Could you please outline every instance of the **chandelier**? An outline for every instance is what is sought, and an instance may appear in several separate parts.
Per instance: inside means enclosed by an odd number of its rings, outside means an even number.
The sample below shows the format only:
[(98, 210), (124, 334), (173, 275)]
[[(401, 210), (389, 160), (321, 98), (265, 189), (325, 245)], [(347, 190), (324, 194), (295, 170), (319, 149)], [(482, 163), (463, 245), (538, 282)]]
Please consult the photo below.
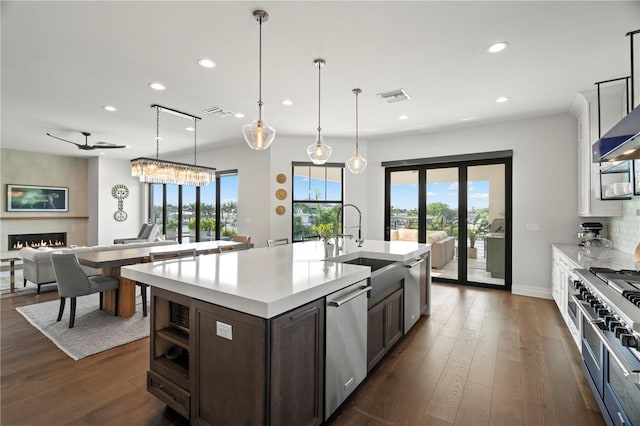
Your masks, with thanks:
[[(137, 176), (142, 183), (165, 184), (174, 184), (192, 186), (205, 186), (215, 179), (215, 168), (196, 165), (196, 144), (197, 138), (196, 125), (200, 117), (193, 116), (179, 111), (154, 104), (150, 107), (156, 108), (156, 159), (150, 158), (142, 157), (131, 160), (132, 172), (132, 176)], [(194, 164), (189, 164), (163, 160), (159, 159), (159, 118), (160, 111), (181, 117), (194, 120)]]

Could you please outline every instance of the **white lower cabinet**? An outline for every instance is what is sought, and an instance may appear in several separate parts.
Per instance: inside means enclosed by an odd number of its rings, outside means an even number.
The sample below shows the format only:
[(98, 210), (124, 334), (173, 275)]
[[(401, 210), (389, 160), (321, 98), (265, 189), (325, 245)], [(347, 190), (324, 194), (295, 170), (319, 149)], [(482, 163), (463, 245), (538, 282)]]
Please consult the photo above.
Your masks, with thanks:
[(552, 249), (552, 296), (568, 328), (579, 351), (581, 351), (580, 337), (581, 333), (579, 320), (578, 324), (574, 324), (568, 309), (570, 286), (574, 278), (572, 270), (580, 266), (574, 264), (569, 257), (562, 253), (563, 252), (554, 246)]

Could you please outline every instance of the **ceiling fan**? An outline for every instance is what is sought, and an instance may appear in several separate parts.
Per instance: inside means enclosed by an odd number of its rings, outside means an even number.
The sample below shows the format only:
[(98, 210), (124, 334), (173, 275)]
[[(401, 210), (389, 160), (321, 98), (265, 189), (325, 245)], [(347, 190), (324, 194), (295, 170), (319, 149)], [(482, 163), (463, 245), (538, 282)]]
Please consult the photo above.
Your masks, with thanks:
[(83, 144), (78, 143), (67, 140), (50, 134), (51, 133), (45, 133), (49, 136), (56, 139), (69, 143), (76, 145), (80, 150), (108, 149), (123, 148), (128, 147), (124, 145), (118, 145), (110, 143), (104, 142), (98, 142), (94, 145), (88, 145), (88, 138), (91, 134), (87, 132), (81, 132), (85, 137), (85, 143)]

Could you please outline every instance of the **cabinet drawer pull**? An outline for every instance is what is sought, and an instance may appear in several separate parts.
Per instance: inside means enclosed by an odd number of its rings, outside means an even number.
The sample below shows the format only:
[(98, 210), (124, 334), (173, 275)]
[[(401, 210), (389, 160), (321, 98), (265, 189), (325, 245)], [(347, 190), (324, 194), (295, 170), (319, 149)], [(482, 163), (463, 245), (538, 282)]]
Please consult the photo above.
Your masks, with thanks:
[(620, 424), (623, 426), (627, 425), (626, 424), (626, 423), (623, 417), (620, 412), (617, 412), (618, 418), (619, 416)]

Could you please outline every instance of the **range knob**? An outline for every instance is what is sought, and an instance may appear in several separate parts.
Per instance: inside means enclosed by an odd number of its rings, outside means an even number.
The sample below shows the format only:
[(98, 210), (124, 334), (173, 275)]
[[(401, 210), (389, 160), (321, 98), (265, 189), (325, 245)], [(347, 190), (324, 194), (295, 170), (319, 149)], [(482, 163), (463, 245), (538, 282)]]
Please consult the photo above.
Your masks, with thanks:
[(604, 306), (602, 307), (597, 309), (597, 312), (598, 316), (603, 317), (607, 316), (612, 313)]
[(617, 318), (614, 316), (610, 314), (604, 316), (605, 325), (609, 328), (611, 322), (615, 321)]
[(614, 331), (616, 338), (621, 338), (619, 337), (624, 334), (628, 334), (631, 332), (624, 326), (619, 326), (615, 327)]
[(617, 327), (622, 327), (622, 323), (620, 321), (614, 320), (616, 321), (611, 321), (608, 326), (609, 330), (614, 332)]
[(620, 337), (622, 345), (626, 347), (634, 348), (638, 348), (640, 343), (636, 337), (635, 335), (629, 333), (625, 333), (620, 335)]
[(575, 290), (578, 291), (583, 290), (581, 289), (585, 288), (583, 284), (579, 281), (575, 280), (573, 282)]

